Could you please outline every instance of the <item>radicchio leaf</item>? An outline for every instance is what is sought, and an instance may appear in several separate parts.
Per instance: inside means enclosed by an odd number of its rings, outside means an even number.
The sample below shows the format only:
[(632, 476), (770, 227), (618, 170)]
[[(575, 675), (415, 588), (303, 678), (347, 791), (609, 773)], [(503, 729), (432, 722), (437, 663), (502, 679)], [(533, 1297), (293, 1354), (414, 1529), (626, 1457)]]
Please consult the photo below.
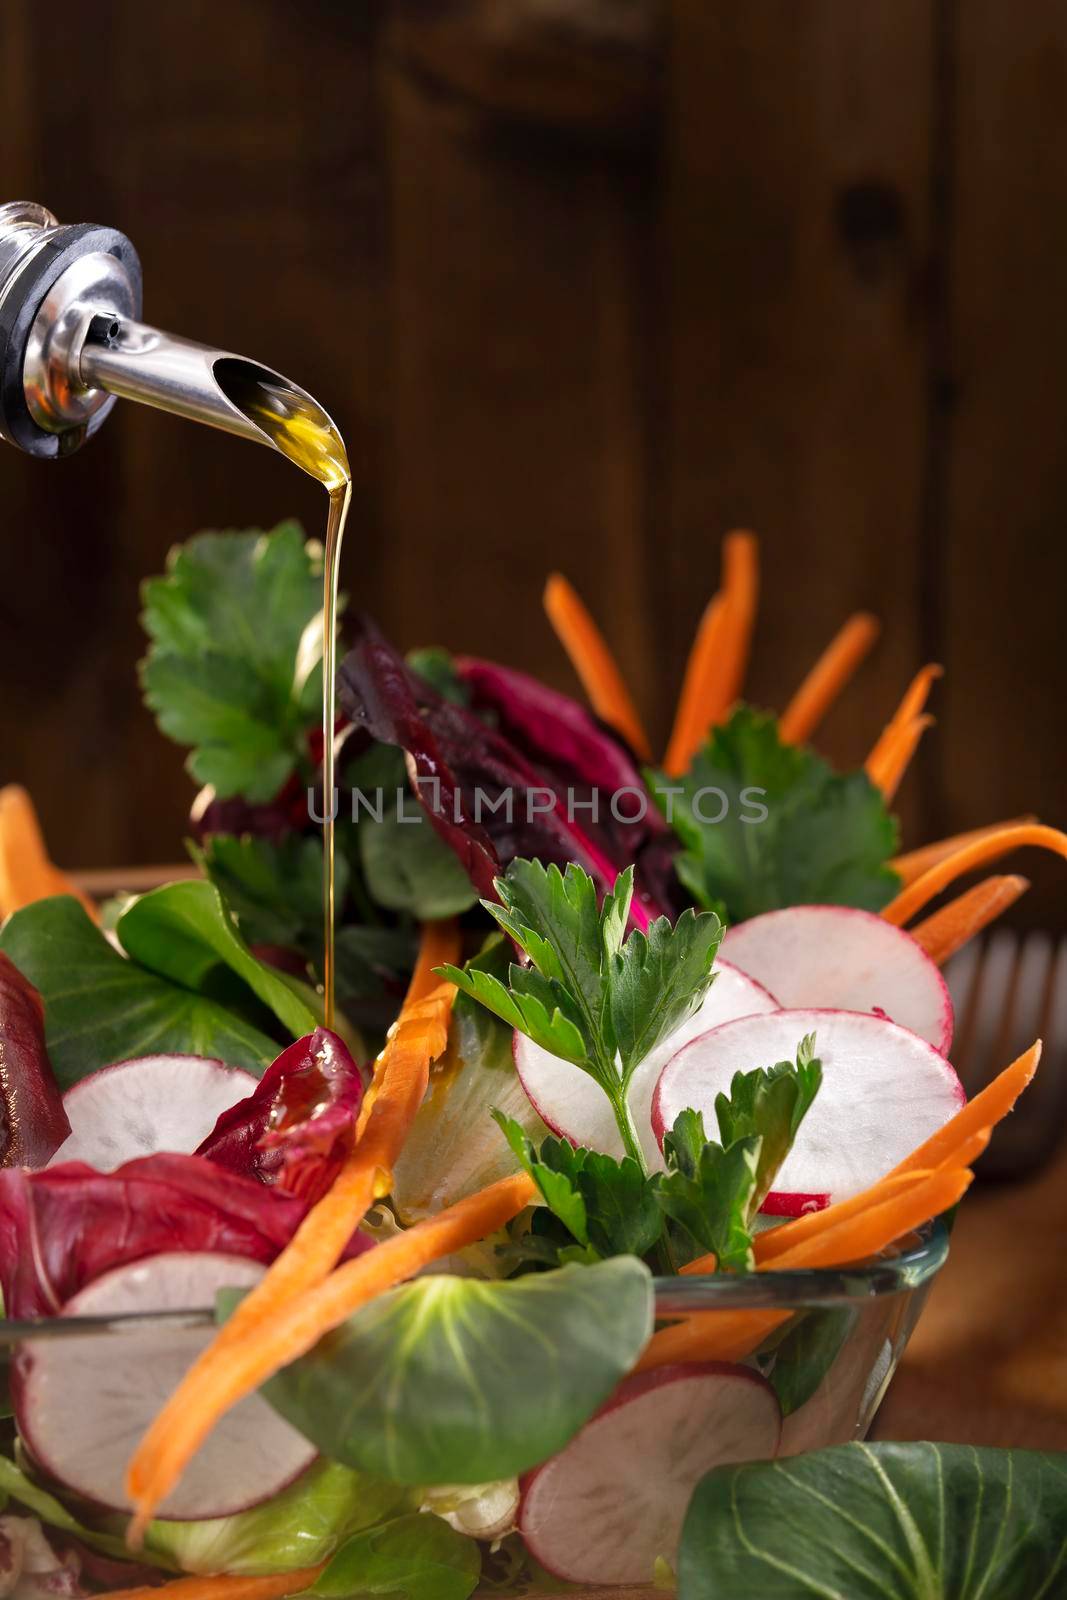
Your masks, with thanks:
[[(626, 849), (603, 825), (586, 823), (581, 801), (587, 797), (594, 759), (590, 741), (581, 739), (574, 716), (569, 712), (562, 727), (534, 736), (535, 712), (520, 713), (514, 680), (506, 697), (515, 727), (521, 723), (532, 758), (472, 710), (444, 699), (409, 667), (368, 619), (359, 619), (355, 644), (339, 670), (340, 702), (356, 726), (364, 728), (377, 740), (405, 750), (409, 774), (432, 826), (458, 856), (481, 896), (496, 899), (493, 880), (516, 855), (563, 867), (572, 860), (582, 866), (604, 893), (632, 858), (636, 839)], [(637, 778), (626, 757), (609, 765), (603, 748), (598, 755), (607, 782), (616, 772)], [(661, 908), (635, 898), (632, 915), (643, 927)], [(564, 761), (558, 761), (557, 732), (564, 742)], [(512, 804), (494, 808), (509, 794)], [(489, 682), (483, 678), (482, 691), (489, 696)]]
[(0, 952), (0, 1165), (42, 1167), (71, 1132), (45, 1047), (44, 1008), (40, 995), (7, 956)]
[[(287, 1243), (309, 1209), (306, 1200), (285, 1194), (252, 1179), (229, 1172), (198, 1155), (157, 1153), (127, 1163), (110, 1173), (98, 1173), (82, 1162), (64, 1163), (37, 1173), (18, 1168), (0, 1171), (0, 1280), (7, 1316), (14, 1318), (53, 1315), (80, 1289), (110, 1269), (159, 1253), (185, 1250), (235, 1254), (269, 1264)], [(357, 1232), (350, 1243), (349, 1254), (370, 1247), (370, 1240)]]
[(334, 1032), (321, 1027), (287, 1048), (266, 1072), (252, 1095), (221, 1114), (213, 1130), (196, 1152), (224, 1168), (274, 1186), (277, 1191), (313, 1203), (329, 1188), (354, 1142), (356, 1122), (363, 1096), (363, 1083), (359, 1068), (342, 1040)]

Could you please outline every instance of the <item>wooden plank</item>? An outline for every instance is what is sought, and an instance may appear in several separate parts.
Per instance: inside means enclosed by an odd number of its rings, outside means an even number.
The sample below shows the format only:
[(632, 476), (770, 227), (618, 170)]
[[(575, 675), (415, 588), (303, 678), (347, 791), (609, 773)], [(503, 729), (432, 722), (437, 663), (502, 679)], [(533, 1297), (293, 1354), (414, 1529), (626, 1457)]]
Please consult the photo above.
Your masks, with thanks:
[[(375, 174), (371, 55), (378, 17), (377, 8), (267, 7), (239, 0), (222, 11), (205, 1), (147, 12), (131, 0), (105, 0), (91, 11), (71, 10), (56, 29), (41, 12), (25, 13), (19, 77), (30, 103), (44, 107), (26, 151), (26, 176), (10, 171), (4, 182), (49, 204), (64, 221), (97, 220), (125, 228), (143, 256), (146, 319), (179, 334), (243, 352), (290, 373), (332, 409), (352, 447), (359, 480), (343, 581), (358, 594), (367, 545), (375, 547), (373, 474), (379, 409), (380, 189)], [(182, 771), (183, 753), (162, 739), (141, 707), (134, 666), (145, 645), (138, 622), (140, 580), (161, 568), (169, 546), (203, 527), (267, 525), (295, 513), (315, 532), (325, 517), (322, 492), (283, 461), (226, 437), (123, 402), (98, 438), (70, 461), (47, 465), (4, 451), (1, 466), (8, 534), (0, 558), (0, 676), (8, 709), (0, 775), (31, 787), (60, 861), (168, 860), (180, 842), (194, 786)], [(83, 71), (88, 60), (107, 63), (102, 78)]]
[(573, 689), (573, 679), (540, 611), (540, 594), (547, 572), (559, 566), (575, 581), (596, 611), (647, 707), (660, 689), (649, 646), (645, 577), (645, 426), (641, 340), (642, 244), (648, 224), (648, 171), (641, 152), (497, 117), (410, 69), (408, 51), (395, 50), (384, 77), (390, 196), (390, 428), (386, 469), (384, 622), (404, 645), (433, 640), (500, 659)]
[[(657, 478), (653, 493), (657, 647), (677, 677), (692, 626), (716, 579), (719, 536), (731, 526), (754, 526), (764, 539), (764, 586), (750, 694), (759, 702), (780, 706), (846, 614), (859, 606), (880, 612), (887, 626), (878, 651), (819, 740), (840, 761), (859, 762), (920, 659), (917, 599), (924, 428), (925, 327), (915, 313), (915, 286), (925, 267), (931, 114), (930, 9), (924, 0), (877, 0), (858, 8), (820, 0), (803, 5), (711, 6), (704, 0), (674, 0), (671, 54), (664, 251), (668, 317)], [(919, 821), (914, 777), (901, 793), (910, 824)]]
[[(1064, 466), (1063, 419), (1067, 406), (1067, 321), (1063, 308), (1063, 263), (1067, 255), (1067, 137), (1062, 110), (1067, 71), (1067, 10), (1055, 0), (1035, 0), (1019, 14), (982, 0), (957, 7), (954, 205), (951, 279), (954, 398), (942, 568), (947, 677), (943, 695), (941, 810), (947, 829), (965, 828), (1025, 809), (1063, 823), (1062, 758), (1067, 672), (1063, 641), (1063, 601), (1067, 586), (1067, 473)], [(1065, 924), (1062, 866), (1028, 854), (1019, 865), (1035, 882), (1019, 911), (1034, 924), (1062, 928)]]

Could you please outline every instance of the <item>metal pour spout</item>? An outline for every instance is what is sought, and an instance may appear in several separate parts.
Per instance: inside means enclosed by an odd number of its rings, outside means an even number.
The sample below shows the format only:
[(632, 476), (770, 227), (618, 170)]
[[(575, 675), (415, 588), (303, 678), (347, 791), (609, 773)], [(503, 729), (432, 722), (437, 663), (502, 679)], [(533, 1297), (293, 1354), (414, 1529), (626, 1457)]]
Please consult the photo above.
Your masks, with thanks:
[(0, 436), (31, 454), (48, 457), (68, 454), (98, 429), (118, 397), (134, 400), (277, 449), (282, 439), (287, 454), (329, 487), (348, 473), (342, 442), (328, 415), (308, 393), (277, 372), (235, 354), (176, 337), (141, 323), (141, 268), (134, 246), (117, 230), (90, 224), (62, 226), (48, 210), (29, 201), (0, 205)]
[(315, 406), (312, 397), (275, 371), (234, 354), (215, 349), (161, 331), (138, 322), (97, 314), (90, 319), (80, 351), (78, 374), (84, 389), (104, 391), (111, 395), (140, 402), (272, 447), (275, 443), (266, 431), (231, 399), (227, 391), (232, 386), (238, 392), (254, 383), (277, 387)]

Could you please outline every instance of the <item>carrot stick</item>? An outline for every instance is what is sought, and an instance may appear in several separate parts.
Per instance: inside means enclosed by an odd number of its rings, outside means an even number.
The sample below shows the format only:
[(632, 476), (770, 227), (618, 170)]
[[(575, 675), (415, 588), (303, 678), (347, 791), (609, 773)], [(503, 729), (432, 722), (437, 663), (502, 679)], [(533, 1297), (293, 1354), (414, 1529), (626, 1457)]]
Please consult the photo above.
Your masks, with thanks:
[(13, 912), (38, 900), (57, 895), (72, 895), (79, 901), (93, 920), (99, 923), (99, 912), (94, 902), (66, 875), (54, 866), (48, 854), (38, 817), (31, 798), (25, 789), (17, 785), (9, 785), (0, 790), (0, 921)]
[(242, 1576), (190, 1576), (178, 1578), (161, 1585), (138, 1586), (105, 1593), (98, 1600), (281, 1600), (312, 1585), (325, 1569), (325, 1563), (276, 1575), (254, 1577)]
[(1036, 823), (1038, 819), (1032, 814), (1025, 814), (1015, 818), (992, 824), (932, 842), (895, 858), (890, 864), (901, 879), (902, 886), (906, 887), (927, 870), (964, 846), (1002, 831), (1007, 828)]
[(461, 936), (457, 919), (451, 918), (422, 924), (419, 950), (405, 999), (405, 1007), (424, 999), (440, 985), (440, 979), (435, 976), (433, 968), (443, 965), (459, 965), (461, 955)]
[(981, 1130), (994, 1128), (1014, 1107), (1019, 1097), (1034, 1077), (1041, 1057), (1042, 1043), (1038, 1040), (976, 1095), (953, 1117), (894, 1169), (893, 1176), (914, 1171), (919, 1168), (939, 1167), (955, 1158), (955, 1153)]
[(919, 670), (907, 688), (899, 705), (866, 759), (865, 768), (871, 780), (891, 798), (895, 792), (925, 728), (930, 725), (929, 720), (914, 726), (923, 711), (933, 682), (944, 673), (940, 665), (931, 662)]
[(1047, 849), (1067, 859), (1067, 834), (1056, 829), (1038, 824), (1010, 825), (963, 846), (950, 855), (943, 858), (905, 888), (880, 913), (885, 919), (899, 926), (906, 924), (932, 899), (965, 873), (984, 866), (1019, 848), (1030, 846)]
[(779, 731), (783, 742), (799, 744), (809, 739), (868, 654), (879, 634), (880, 624), (875, 616), (866, 612), (858, 612), (850, 616), (815, 663), (793, 696), (779, 720)]
[[(774, 1270), (841, 1266), (864, 1261), (958, 1202), (973, 1177), (967, 1169), (929, 1172), (923, 1181), (816, 1235), (801, 1240), (775, 1258)], [(773, 1329), (793, 1315), (788, 1311), (701, 1312), (654, 1334), (636, 1367), (637, 1372), (679, 1361), (738, 1360), (751, 1353)]]
[(547, 579), (543, 597), (545, 611), (597, 715), (618, 731), (642, 760), (651, 761), (651, 748), (640, 718), (621, 672), (603, 636), (588, 610), (569, 581), (557, 572)]
[(740, 692), (748, 659), (758, 596), (758, 544), (754, 534), (736, 530), (724, 539), (722, 588), (705, 609), (691, 650), (664, 765), (670, 775), (684, 774), (710, 729), (725, 716)]
[(989, 877), (965, 892), (910, 930), (911, 935), (938, 965), (943, 965), (967, 942), (1013, 904), (1029, 887), (1029, 880), (1017, 875), (995, 875)]
[(887, 804), (891, 802), (895, 795), (925, 731), (935, 722), (931, 715), (922, 715), (913, 718), (895, 727), (888, 736), (879, 741), (881, 755), (868, 757), (865, 768), (870, 779), (881, 792)]
[(224, 1361), (204, 1370), (195, 1384), (186, 1379), (151, 1424), (130, 1463), (126, 1483), (137, 1510), (128, 1538), (132, 1542), (141, 1535), (153, 1512), (177, 1482), (186, 1465), (222, 1415), (281, 1368), (300, 1357), (372, 1298), (415, 1274), (425, 1266), (497, 1231), (537, 1196), (536, 1184), (524, 1173), (501, 1180), (403, 1232), (337, 1269), (308, 1293), (283, 1305), (275, 1316), (261, 1322), (252, 1335), (231, 1346)]

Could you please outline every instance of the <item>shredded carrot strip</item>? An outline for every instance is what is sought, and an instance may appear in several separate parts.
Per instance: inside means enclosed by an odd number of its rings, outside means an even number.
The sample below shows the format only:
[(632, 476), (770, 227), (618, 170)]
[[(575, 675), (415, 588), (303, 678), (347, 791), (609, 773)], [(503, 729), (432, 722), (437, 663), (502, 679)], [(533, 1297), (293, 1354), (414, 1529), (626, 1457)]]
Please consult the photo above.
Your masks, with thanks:
[(424, 999), (440, 986), (440, 979), (434, 974), (434, 968), (443, 965), (459, 965), (461, 953), (461, 936), (458, 923), (455, 918), (443, 919), (422, 924), (419, 951), (404, 1002), (406, 1007)]
[(325, 1569), (326, 1562), (316, 1566), (298, 1569), (282, 1574), (256, 1577), (240, 1576), (190, 1576), (178, 1578), (157, 1586), (149, 1585), (108, 1592), (100, 1596), (100, 1600), (282, 1600), (312, 1585)]
[(966, 943), (1017, 901), (1029, 887), (1029, 880), (1017, 875), (1001, 875), (989, 877), (965, 892), (910, 930), (913, 938), (938, 965), (943, 965)]
[(94, 902), (65, 874), (54, 865), (49, 857), (37, 814), (30, 795), (20, 785), (9, 785), (0, 790), (0, 920), (15, 911), (44, 898), (59, 895), (72, 895), (79, 901), (94, 921), (99, 922), (99, 912)]
[(793, 696), (779, 720), (779, 731), (783, 742), (801, 744), (810, 738), (870, 651), (880, 632), (880, 623), (872, 613), (858, 612), (850, 616), (813, 666)]
[(588, 610), (569, 581), (557, 572), (547, 579), (543, 597), (545, 611), (597, 715), (618, 731), (641, 759), (651, 761), (651, 747), (637, 710), (621, 672), (603, 636)]
[(459, 1250), (501, 1228), (536, 1197), (536, 1186), (526, 1174), (519, 1174), (500, 1181), (417, 1224), (344, 1265), (300, 1298), (291, 1300), (227, 1352), (227, 1359), (204, 1371), (198, 1384), (183, 1383), (149, 1428), (129, 1465), (127, 1483), (138, 1510), (128, 1538), (136, 1539), (221, 1416), (280, 1369), (301, 1356), (375, 1296), (409, 1278), (431, 1262)]
[(1026, 814), (1015, 818), (1009, 819), (932, 842), (895, 858), (890, 864), (901, 880), (902, 887), (906, 887), (929, 869), (964, 846), (993, 835), (1006, 829), (1035, 823), (1039, 820), (1035, 815)]
[(156, 1421), (182, 1411), (218, 1370), (226, 1371), (233, 1350), (274, 1318), (282, 1308), (318, 1284), (330, 1273), (371, 1204), (390, 1190), (392, 1168), (427, 1090), (430, 1062), (445, 1050), (455, 986), (443, 983), (423, 998), (413, 999), (438, 955), (455, 951), (455, 934), (439, 923), (424, 926), (422, 947), (409, 994), (381, 1057), (375, 1080), (361, 1110), (355, 1145), (330, 1189), (305, 1217), (285, 1249), (190, 1368)]
[[(774, 1262), (774, 1270), (840, 1266), (866, 1260), (957, 1203), (971, 1182), (972, 1174), (966, 1169), (929, 1172), (921, 1182), (781, 1252)], [(773, 1329), (789, 1319), (790, 1311), (702, 1312), (654, 1333), (635, 1370), (641, 1371), (675, 1362), (702, 1360), (739, 1360), (752, 1352)]]
[(1007, 827), (978, 839), (943, 858), (905, 888), (880, 913), (888, 921), (901, 927), (919, 913), (927, 903), (965, 873), (987, 865), (1016, 849), (1028, 846), (1047, 849), (1067, 859), (1067, 833), (1039, 824), (1025, 824)]
[(894, 1176), (921, 1168), (940, 1167), (954, 1160), (956, 1152), (981, 1130), (993, 1128), (1012, 1111), (1019, 1097), (1033, 1079), (1041, 1057), (1042, 1044), (1039, 1039), (966, 1104), (960, 1111), (906, 1158), (894, 1171)]
[(712, 727), (726, 715), (741, 689), (748, 659), (758, 600), (758, 542), (753, 534), (737, 530), (726, 537), (723, 549), (723, 577), (721, 589), (705, 609), (691, 650), (664, 766), (670, 775), (684, 773)]
[(882, 758), (877, 762), (869, 758), (865, 768), (871, 780), (881, 792), (887, 804), (893, 800), (924, 733), (935, 722), (931, 715), (921, 715), (913, 718), (897, 728), (892, 738), (885, 746)]
[(865, 763), (865, 768), (871, 780), (890, 799), (895, 792), (925, 728), (930, 725), (931, 719), (921, 719), (932, 684), (944, 672), (940, 665), (931, 663), (919, 670), (906, 690), (899, 705), (872, 749)]

